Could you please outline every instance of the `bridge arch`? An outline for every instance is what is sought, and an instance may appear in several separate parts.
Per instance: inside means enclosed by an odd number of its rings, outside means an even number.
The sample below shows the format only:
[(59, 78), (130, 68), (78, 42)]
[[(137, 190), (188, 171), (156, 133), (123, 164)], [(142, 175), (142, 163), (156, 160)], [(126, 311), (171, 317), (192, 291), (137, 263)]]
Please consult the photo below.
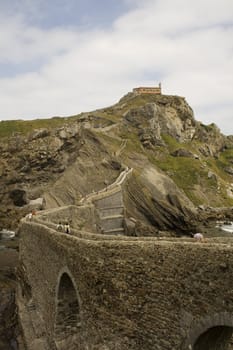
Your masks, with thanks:
[(199, 321), (197, 325), (192, 328), (188, 336), (187, 341), (184, 348), (186, 350), (229, 350), (229, 344), (233, 344), (233, 314), (224, 312), (222, 313), (214, 314), (214, 315), (203, 318)]
[(81, 325), (81, 306), (80, 299), (75, 281), (67, 266), (60, 271), (57, 282), (56, 291), (56, 297), (55, 304), (56, 302), (55, 313), (54, 338), (57, 349), (59, 350), (68, 349), (66, 348), (72, 349), (71, 344), (75, 345), (76, 341), (78, 341), (78, 336)]

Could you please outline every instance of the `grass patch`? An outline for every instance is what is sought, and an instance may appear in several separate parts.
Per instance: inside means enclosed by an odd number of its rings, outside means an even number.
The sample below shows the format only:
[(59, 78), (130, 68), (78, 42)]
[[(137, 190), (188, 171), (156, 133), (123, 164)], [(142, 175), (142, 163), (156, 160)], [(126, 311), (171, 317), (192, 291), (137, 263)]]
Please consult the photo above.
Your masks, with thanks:
[(141, 143), (138, 137), (135, 133), (131, 131), (132, 132), (122, 132), (120, 136), (121, 136), (122, 139), (126, 139), (127, 141), (125, 149), (125, 152), (129, 153), (133, 152), (144, 153), (143, 150)]
[(233, 149), (228, 149), (221, 153), (219, 157), (216, 162), (218, 164), (216, 165), (222, 166), (220, 167), (232, 165), (233, 168)]
[(204, 173), (200, 166), (200, 162), (194, 159), (182, 157), (172, 157), (171, 155), (167, 155), (163, 159), (155, 160), (156, 165), (162, 170), (171, 175), (173, 179), (179, 187), (183, 188), (192, 188), (194, 184), (199, 184), (200, 180), (200, 177), (204, 175)]
[[(203, 200), (202, 196), (198, 197), (197, 187), (204, 189), (205, 193), (211, 193), (212, 196), (216, 195), (217, 186), (217, 182), (214, 177), (208, 178), (208, 167), (203, 167), (201, 162), (197, 159), (190, 158), (184, 157), (174, 157), (169, 154), (165, 154), (163, 151), (162, 157), (158, 158), (150, 155), (150, 161), (158, 167), (168, 175), (176, 184), (179, 188), (183, 190), (189, 199), (196, 205), (202, 204)], [(173, 143), (172, 147), (175, 145)]]
[(186, 145), (182, 145), (176, 140), (176, 139), (171, 136), (166, 134), (162, 134), (161, 136), (167, 147), (170, 153), (171, 152), (172, 152), (176, 150), (177, 149), (182, 147)]
[[(162, 170), (175, 182), (178, 187), (182, 189), (190, 200), (196, 205), (203, 204), (206, 200), (207, 197), (210, 206), (233, 206), (233, 199), (229, 198), (226, 193), (226, 184), (233, 182), (233, 177), (224, 171), (224, 166), (229, 165), (228, 159), (231, 159), (231, 152), (226, 150), (220, 159), (211, 158), (206, 160), (206, 166), (203, 166), (203, 162), (197, 159), (182, 157), (172, 157), (169, 153), (162, 152), (159, 158), (152, 155), (150, 157), (150, 161)], [(208, 172), (211, 171), (218, 176), (218, 181), (215, 176), (208, 177)], [(169, 146), (174, 147), (175, 143)], [(200, 194), (198, 197), (198, 190)]]
[(199, 154), (198, 148), (201, 144), (200, 142), (192, 141), (187, 141), (182, 143), (177, 141), (174, 137), (171, 136), (166, 134), (162, 134), (161, 136), (167, 147), (170, 153), (171, 153), (178, 149), (184, 149), (193, 153), (194, 154)]
[(208, 158), (207, 163), (210, 168), (213, 169), (214, 172), (225, 181), (229, 182), (233, 182), (233, 176), (227, 173), (225, 170), (226, 167), (232, 167), (233, 169), (233, 150), (231, 149), (229, 149), (219, 154), (221, 155), (217, 158)]
[(58, 127), (62, 125), (66, 122), (68, 118), (56, 117), (49, 119), (38, 119), (27, 121), (21, 120), (5, 121), (1, 121), (0, 124), (0, 136), (1, 138), (5, 137), (9, 137), (19, 133), (24, 135), (34, 130), (34, 129), (45, 128), (49, 129)]

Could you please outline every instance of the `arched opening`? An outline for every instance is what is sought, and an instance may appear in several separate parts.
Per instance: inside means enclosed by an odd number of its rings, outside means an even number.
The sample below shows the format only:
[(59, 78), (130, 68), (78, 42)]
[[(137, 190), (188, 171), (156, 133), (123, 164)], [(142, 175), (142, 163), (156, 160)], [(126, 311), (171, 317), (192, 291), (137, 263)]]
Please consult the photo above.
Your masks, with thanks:
[(71, 350), (76, 349), (77, 343), (79, 336), (79, 332), (81, 324), (80, 313), (80, 306), (76, 289), (73, 282), (68, 273), (64, 272), (61, 277), (60, 280), (57, 293), (57, 298), (55, 328), (55, 332), (54, 337), (57, 349), (60, 350), (67, 349)]
[(199, 336), (194, 345), (193, 350), (232, 350), (233, 348), (233, 341), (232, 337), (233, 329), (232, 327), (224, 326), (216, 326), (214, 327), (209, 329)]

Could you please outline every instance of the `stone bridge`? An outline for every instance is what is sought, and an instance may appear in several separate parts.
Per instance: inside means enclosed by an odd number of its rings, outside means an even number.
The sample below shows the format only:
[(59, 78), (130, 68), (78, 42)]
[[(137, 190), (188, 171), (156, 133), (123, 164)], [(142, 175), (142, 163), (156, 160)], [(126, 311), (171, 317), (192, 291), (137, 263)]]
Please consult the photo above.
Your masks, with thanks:
[(54, 211), (41, 212), (33, 222), (22, 219), (20, 234), (20, 257), (21, 263), (20, 286), (17, 298), (22, 327), (29, 350), (151, 350), (221, 350), (232, 349), (233, 313), (233, 239), (216, 238), (203, 243), (196, 243), (189, 239), (164, 239), (92, 233), (72, 228), (71, 235), (64, 234), (56, 231), (56, 221), (62, 215), (75, 219), (79, 216), (89, 216), (91, 225), (91, 210), (81, 213), (82, 208), (69, 207)]

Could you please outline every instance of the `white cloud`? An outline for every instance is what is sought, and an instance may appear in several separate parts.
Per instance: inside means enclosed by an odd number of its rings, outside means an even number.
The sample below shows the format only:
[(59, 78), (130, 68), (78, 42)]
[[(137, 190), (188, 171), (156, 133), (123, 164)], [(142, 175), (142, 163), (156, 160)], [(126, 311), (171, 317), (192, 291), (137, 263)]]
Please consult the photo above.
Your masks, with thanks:
[(112, 28), (106, 31), (100, 30), (83, 31), (73, 28), (47, 30), (26, 25), (22, 18), (6, 18), (0, 25), (0, 47), (1, 53), (0, 64), (8, 62), (27, 64), (36, 60), (41, 62), (38, 71), (18, 75), (12, 78), (0, 79), (0, 97), (1, 101), (0, 114), (1, 119), (12, 118), (48, 117), (55, 115), (68, 115), (103, 107), (113, 103), (136, 85), (157, 84), (161, 77), (165, 93), (183, 95), (198, 114), (197, 119), (205, 123), (215, 122), (224, 132), (233, 134), (233, 126), (230, 121), (233, 109), (232, 97), (233, 93), (233, 49), (232, 44), (233, 28), (230, 24), (233, 11), (233, 2), (229, 0), (216, 1), (210, 0), (196, 0), (195, 2), (187, 0), (149, 0), (143, 1), (125, 0), (135, 8), (123, 15), (114, 22)]
[(1, 18), (0, 25), (0, 63), (5, 62), (9, 63), (10, 62), (17, 64), (22, 63), (29, 62), (33, 60), (46, 59), (48, 60), (55, 55), (58, 55), (70, 50), (77, 42), (79, 38), (79, 33), (69, 29), (66, 30), (57, 28), (48, 30), (44, 30), (39, 28), (29, 26), (25, 24), (20, 16), (16, 16), (15, 18)]

